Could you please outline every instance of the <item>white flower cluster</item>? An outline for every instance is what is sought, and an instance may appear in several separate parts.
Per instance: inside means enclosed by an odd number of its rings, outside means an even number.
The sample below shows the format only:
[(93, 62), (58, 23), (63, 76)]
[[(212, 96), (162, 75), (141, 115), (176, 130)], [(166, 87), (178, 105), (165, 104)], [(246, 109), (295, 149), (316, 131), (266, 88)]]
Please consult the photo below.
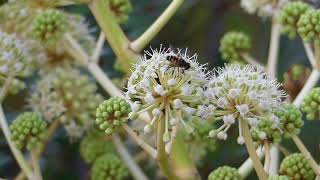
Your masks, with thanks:
[(128, 82), (126, 97), (134, 102), (131, 105), (132, 111), (129, 115), (130, 119), (136, 119), (140, 113), (149, 112), (152, 114), (152, 120), (145, 125), (144, 130), (145, 133), (150, 133), (155, 122), (161, 120), (165, 120), (165, 132), (163, 138), (164, 141), (168, 143), (174, 135), (168, 132), (179, 124), (182, 124), (185, 129), (190, 133), (193, 131), (193, 128), (188, 122), (191, 117), (200, 117), (205, 119), (210, 115), (212, 115), (212, 106), (205, 106), (204, 101), (205, 86), (208, 82), (207, 75), (204, 67), (198, 64), (196, 55), (190, 57), (186, 54), (187, 52), (182, 53), (180, 49), (176, 53), (173, 50), (160, 48), (160, 50), (152, 50), (152, 52), (147, 52), (139, 64), (136, 64), (133, 72)]
[(281, 0), (277, 1), (269, 0), (241, 0), (241, 2), (240, 4), (242, 8), (250, 14), (254, 14), (256, 13), (261, 17), (271, 17), (274, 13), (278, 13), (276, 11), (282, 7), (288, 2), (290, 1), (288, 0)]
[[(278, 110), (282, 103), (282, 100), (286, 95), (283, 90), (279, 90), (280, 84), (273, 80), (267, 77), (266, 73), (255, 69), (250, 65), (242, 66), (238, 64), (233, 64), (231, 65), (227, 65), (223, 68), (216, 69), (215, 74), (210, 81), (206, 94), (208, 99), (217, 108), (214, 112), (215, 120), (223, 120), (223, 125), (216, 130), (212, 130), (209, 135), (212, 137), (216, 136), (220, 139), (227, 139), (227, 132), (231, 125), (236, 123), (236, 121), (244, 120), (248, 122), (251, 127), (255, 127), (259, 122), (260, 119), (269, 115)], [(243, 145), (244, 141), (239, 126), (239, 134), (238, 143)]]

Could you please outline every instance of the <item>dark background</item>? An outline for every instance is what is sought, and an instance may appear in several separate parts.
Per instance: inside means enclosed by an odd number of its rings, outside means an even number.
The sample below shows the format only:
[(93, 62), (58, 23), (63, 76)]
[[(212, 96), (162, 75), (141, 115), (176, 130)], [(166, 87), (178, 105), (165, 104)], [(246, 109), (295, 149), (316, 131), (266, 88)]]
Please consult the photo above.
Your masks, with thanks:
[[(219, 41), (225, 32), (232, 30), (241, 30), (247, 33), (251, 36), (253, 43), (251, 54), (257, 58), (263, 63), (266, 63), (268, 49), (270, 29), (270, 19), (262, 19), (254, 15), (247, 15), (239, 6), (239, 1), (235, 0), (186, 0), (182, 7), (168, 24), (163, 29), (157, 37), (151, 44), (153, 48), (157, 47), (161, 44), (168, 46), (183, 48), (188, 47), (190, 53), (197, 53), (199, 56), (199, 61), (203, 63), (208, 63), (209, 70), (217, 66), (223, 65), (223, 61), (218, 51)], [(59, 130), (54, 137), (50, 144), (41, 161), (44, 171), (44, 178), (65, 180), (76, 179), (88, 179), (87, 167), (80, 158), (78, 151), (78, 143), (70, 143), (63, 130)], [(216, 151), (208, 155), (198, 168), (204, 180), (213, 169), (223, 165), (227, 165), (238, 167), (247, 157), (245, 148), (237, 144), (236, 141), (238, 130), (235, 128), (230, 131), (228, 141), (218, 141)], [(160, 14), (170, 2), (169, 0), (133, 0), (132, 2), (134, 9), (129, 21), (123, 27), (130, 39), (134, 39), (140, 35)], [(299, 38), (291, 40), (282, 35), (281, 39), (279, 59), (278, 78), (283, 80), (283, 73), (287, 71), (291, 64), (297, 63), (309, 65)], [(319, 149), (320, 139), (320, 121), (309, 122), (308, 120), (300, 136), (302, 140), (319, 163), (320, 157)], [(0, 134), (0, 177), (13, 177), (19, 170), (1, 133)], [(19, 113), (23, 111), (25, 102), (23, 99), (27, 95), (28, 91), (24, 91), (19, 94), (14, 96), (9, 96), (4, 103), (6, 115), (10, 122)], [(118, 77), (122, 74), (113, 70), (114, 56), (111, 50), (106, 42), (104, 51), (105, 53), (100, 63), (104, 70), (112, 77)], [(75, 7), (66, 7), (65, 10), (73, 12), (80, 13), (87, 17), (88, 22), (93, 31), (93, 35), (97, 36), (99, 31), (88, 9), (84, 6), (77, 6)], [(283, 140), (282, 143), (290, 152), (297, 152), (297, 150), (290, 140)], [(256, 179), (255, 176), (251, 176), (247, 179)], [(31, 84), (33, 79), (29, 79)], [(149, 170), (148, 174), (153, 174)]]

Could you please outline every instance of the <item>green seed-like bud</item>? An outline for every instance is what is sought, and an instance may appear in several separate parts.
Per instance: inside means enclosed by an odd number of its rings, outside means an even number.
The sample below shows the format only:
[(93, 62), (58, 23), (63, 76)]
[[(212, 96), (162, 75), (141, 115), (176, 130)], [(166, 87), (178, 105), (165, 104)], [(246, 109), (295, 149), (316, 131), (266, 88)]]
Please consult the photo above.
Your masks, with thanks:
[(45, 121), (40, 118), (36, 113), (30, 112), (25, 112), (17, 117), (10, 126), (10, 129), (12, 133), (12, 139), (16, 144), (19, 149), (21, 149), (25, 147), (29, 150), (31, 150), (40, 145), (42, 145), (42, 143), (44, 139), (47, 132), (47, 125)]
[(114, 154), (112, 153), (107, 153), (98, 158), (94, 163), (91, 169), (91, 179), (94, 180), (120, 180), (125, 179), (128, 175), (129, 174), (127, 169), (123, 162)]
[(304, 155), (303, 155), (299, 153), (294, 153), (284, 158), (280, 166), (279, 174), (281, 175), (285, 175), (289, 177), (289, 179), (294, 180), (314, 180), (315, 176), (315, 174)]
[(320, 10), (309, 9), (302, 15), (301, 16), (299, 20), (297, 25), (298, 27), (298, 31), (304, 42), (314, 42), (319, 43), (320, 37)]
[(126, 22), (128, 20), (129, 16), (129, 15), (132, 11), (132, 6), (130, 0), (107, 0), (108, 2), (109, 7), (111, 11), (115, 17), (117, 21), (117, 22), (121, 24)]
[(92, 132), (82, 139), (80, 146), (80, 153), (82, 157), (87, 164), (92, 164), (95, 160), (101, 156), (106, 153), (115, 153), (112, 143), (106, 142), (103, 138), (105, 137), (99, 132)]
[(279, 19), (282, 26), (282, 29), (285, 34), (288, 34), (289, 37), (292, 38), (296, 37), (297, 31), (297, 24), (300, 18), (307, 10), (311, 9), (311, 6), (301, 1), (297, 1), (295, 2), (291, 2), (285, 5), (282, 10)]
[(100, 129), (105, 131), (106, 134), (109, 135), (113, 133), (115, 131), (120, 127), (121, 127), (122, 123), (126, 123), (130, 112), (131, 110), (130, 106), (125, 100), (118, 97), (113, 97), (107, 100), (106, 100), (101, 104), (99, 106), (96, 111), (96, 122)]
[(309, 93), (304, 99), (301, 105), (301, 110), (307, 114), (306, 117), (309, 120), (313, 120), (317, 118), (319, 118), (320, 108), (320, 89), (318, 86), (317, 88), (313, 88)]
[(291, 104), (285, 104), (280, 111), (276, 112), (276, 116), (279, 117), (281, 124), (281, 129), (283, 130), (284, 134), (286, 137), (290, 137), (292, 135), (297, 135), (300, 133), (302, 126), (303, 128), (304, 123), (302, 119), (302, 114), (299, 109), (295, 106)]
[(223, 37), (220, 42), (220, 46), (219, 50), (222, 55), (223, 59), (230, 62), (238, 61), (242, 61), (242, 57), (241, 57), (240, 53), (243, 53), (248, 52), (251, 47), (251, 41), (248, 35), (242, 32), (231, 31), (231, 32), (226, 33)]
[(263, 143), (264, 140), (268, 140), (268, 142), (273, 143), (279, 143), (281, 140), (281, 131), (278, 129), (280, 128), (279, 125), (271, 118), (277, 118), (276, 116), (272, 116), (270, 117), (263, 118), (258, 122), (257, 126), (251, 129), (251, 133), (253, 140), (257, 142), (258, 143)]
[(277, 175), (271, 175), (273, 176), (269, 176), (268, 180), (290, 180), (287, 176), (283, 176), (279, 175), (281, 176)]
[(32, 30), (34, 37), (48, 44), (53, 44), (57, 42), (57, 41), (61, 39), (67, 28), (67, 23), (65, 19), (66, 19), (64, 15), (61, 11), (49, 9), (42, 12), (37, 15), (34, 19), (32, 25)]
[(211, 172), (208, 177), (208, 180), (241, 180), (243, 179), (240, 174), (239, 174), (237, 169), (227, 166), (222, 166)]

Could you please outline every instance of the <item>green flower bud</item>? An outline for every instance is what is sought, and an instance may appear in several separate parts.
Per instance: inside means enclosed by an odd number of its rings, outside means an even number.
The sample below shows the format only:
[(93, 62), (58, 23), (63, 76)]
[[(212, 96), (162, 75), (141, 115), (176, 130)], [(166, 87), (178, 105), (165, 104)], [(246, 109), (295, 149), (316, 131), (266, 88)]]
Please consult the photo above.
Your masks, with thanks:
[(272, 175), (273, 176), (269, 176), (268, 180), (291, 180), (286, 176)]
[(110, 135), (120, 127), (124, 123), (126, 123), (130, 112), (131, 112), (131, 108), (130, 106), (125, 100), (118, 97), (113, 97), (109, 99), (100, 104), (96, 111), (96, 123), (102, 131), (103, 129), (107, 135)]
[(291, 104), (285, 104), (282, 110), (278, 111), (275, 113), (277, 117), (279, 117), (281, 125), (281, 129), (283, 130), (284, 134), (286, 137), (290, 137), (292, 135), (297, 135), (300, 133), (302, 126), (303, 128), (304, 123), (302, 119), (302, 114), (298, 108)]
[(108, 2), (109, 7), (111, 11), (115, 17), (117, 21), (117, 22), (121, 24), (126, 22), (128, 20), (129, 16), (129, 15), (132, 11), (132, 6), (130, 0), (107, 0)]
[(29, 150), (31, 150), (38, 146), (42, 145), (42, 143), (46, 135), (47, 131), (47, 123), (40, 118), (36, 113), (30, 112), (25, 112), (17, 117), (10, 126), (10, 128), (12, 135), (12, 139), (16, 144), (16, 146), (20, 149), (24, 148), (25, 147)]
[(240, 54), (241, 53), (243, 53), (248, 52), (251, 47), (251, 41), (248, 35), (242, 32), (232, 31), (227, 33), (223, 36), (223, 37), (220, 42), (220, 46), (219, 50), (222, 55), (222, 58), (229, 62), (240, 61), (242, 61), (243, 60)]
[(320, 31), (320, 10), (309, 9), (302, 15), (301, 16), (299, 20), (297, 25), (298, 27), (298, 31), (304, 42), (314, 42), (319, 43)]
[(60, 40), (65, 32), (67, 28), (67, 23), (65, 19), (66, 19), (63, 13), (57, 10), (55, 10), (50, 9), (42, 12), (37, 15), (34, 19), (32, 25), (32, 32), (35, 38), (40, 40), (48, 44), (53, 44)]
[(288, 176), (290, 180), (314, 180), (315, 176), (315, 174), (304, 155), (303, 155), (299, 153), (294, 153), (284, 158), (280, 166), (279, 174)]
[(261, 119), (258, 123), (256, 127), (251, 128), (251, 133), (253, 140), (257, 142), (259, 145), (260, 143), (262, 144), (264, 140), (268, 140), (268, 142), (273, 143), (278, 143), (280, 142), (282, 137), (281, 136), (282, 134), (280, 129), (280, 125), (276, 116), (272, 115)]
[(91, 179), (94, 180), (120, 180), (125, 179), (128, 175), (129, 174), (127, 169), (123, 162), (115, 155), (112, 153), (107, 153), (97, 159), (94, 163), (91, 169)]
[(317, 88), (313, 88), (309, 93), (304, 99), (301, 105), (301, 110), (307, 114), (306, 117), (309, 120), (313, 120), (317, 118), (319, 118), (320, 108), (320, 89), (318, 86)]
[(282, 26), (282, 29), (283, 33), (287, 34), (290, 38), (292, 38), (296, 37), (297, 31), (297, 24), (300, 18), (307, 10), (311, 9), (311, 6), (301, 1), (294, 1), (296, 2), (291, 2), (285, 5), (282, 10), (280, 15), (279, 20)]
[(91, 164), (94, 163), (95, 160), (101, 156), (106, 153), (113, 153), (115, 152), (112, 143), (108, 142), (103, 139), (104, 138), (103, 134), (96, 132), (92, 132), (87, 135), (87, 136), (83, 138), (80, 144), (80, 153), (82, 157), (87, 164)]
[(222, 166), (211, 172), (208, 177), (208, 180), (241, 180), (243, 179), (240, 174), (239, 174), (237, 169), (227, 166)]

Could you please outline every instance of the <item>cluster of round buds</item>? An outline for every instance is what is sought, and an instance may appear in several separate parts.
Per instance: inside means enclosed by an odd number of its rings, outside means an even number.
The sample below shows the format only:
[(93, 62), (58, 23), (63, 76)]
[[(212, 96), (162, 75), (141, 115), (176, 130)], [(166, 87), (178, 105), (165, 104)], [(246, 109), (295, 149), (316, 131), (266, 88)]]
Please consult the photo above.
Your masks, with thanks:
[(304, 99), (301, 105), (301, 110), (307, 114), (306, 117), (309, 120), (313, 120), (319, 118), (320, 110), (320, 89), (318, 86), (317, 88), (313, 88)]
[(110, 135), (123, 125), (122, 124), (127, 122), (128, 118), (128, 115), (131, 111), (130, 105), (123, 99), (122, 99), (118, 97), (113, 97), (109, 99), (100, 104), (96, 111), (96, 122), (100, 129), (105, 131), (104, 132), (108, 135)]
[(250, 14), (255, 14), (256, 12), (258, 16), (263, 17), (270, 17), (276, 13), (278, 13), (277, 10), (285, 5), (289, 0), (279, 0), (275, 2), (276, 1), (270, 0), (241, 0), (241, 7)]
[(287, 176), (277, 175), (271, 175), (273, 176), (270, 176), (269, 175), (268, 180), (290, 180)]
[(251, 41), (249, 36), (242, 32), (233, 31), (226, 33), (221, 40), (219, 50), (222, 55), (223, 59), (227, 60), (228, 61), (242, 61), (241, 53), (245, 53), (248, 52), (251, 47)]
[(311, 42), (320, 43), (320, 10), (310, 9), (309, 9), (302, 15), (301, 16), (297, 24), (298, 28), (298, 32), (304, 42)]
[(208, 180), (241, 180), (243, 179), (236, 168), (234, 168), (227, 166), (222, 166), (211, 172), (208, 177)]
[(90, 164), (94, 163), (95, 160), (106, 153), (115, 153), (112, 143), (105, 141), (104, 138), (103, 134), (96, 132), (89, 132), (88, 135), (83, 138), (80, 144), (80, 153), (82, 157), (87, 164)]
[(18, 148), (21, 149), (25, 147), (29, 150), (31, 150), (40, 145), (42, 145), (42, 143), (45, 138), (47, 130), (47, 123), (41, 119), (39, 115), (35, 113), (31, 112), (25, 112), (17, 117), (10, 126), (10, 128), (12, 135), (12, 139), (15, 143)]
[(94, 180), (118, 180), (125, 179), (128, 175), (129, 174), (127, 169), (123, 162), (116, 155), (112, 153), (106, 153), (95, 161), (91, 169), (91, 179)]
[(21, 89), (25, 87), (24, 83), (17, 79), (14, 78), (19, 77), (23, 77), (27, 76), (30, 72), (29, 65), (32, 64), (32, 57), (27, 46), (27, 42), (21, 40), (14, 34), (8, 34), (0, 31), (0, 85), (2, 86), (5, 82), (7, 78), (14, 79), (10, 85), (9, 89), (11, 93), (15, 93)]
[(129, 16), (129, 15), (132, 11), (132, 6), (130, 0), (107, 0), (109, 7), (109, 8), (115, 17), (117, 21), (117, 22), (121, 24), (126, 22), (128, 20)]
[[(284, 91), (279, 89), (280, 85), (278, 82), (267, 77), (266, 73), (262, 72), (261, 70), (257, 70), (251, 65), (242, 66), (238, 64), (232, 64), (215, 70), (215, 74), (210, 81), (208, 87), (206, 95), (207, 99), (216, 107), (214, 114), (216, 120), (223, 120), (223, 125), (216, 130), (210, 131), (209, 136), (214, 137), (216, 136), (220, 139), (227, 140), (227, 132), (231, 125), (236, 123), (237, 119), (239, 122), (239, 132), (238, 143), (243, 144), (244, 142), (240, 127), (241, 125), (241, 120), (247, 121), (251, 127), (256, 127), (261, 119), (268, 116), (273, 116), (272, 113), (276, 111), (282, 104), (282, 100), (286, 95)], [(279, 125), (277, 121), (273, 121), (275, 126)]]
[(280, 15), (279, 20), (282, 26), (282, 30), (286, 35), (287, 33), (289, 37), (292, 38), (296, 37), (297, 31), (297, 24), (300, 18), (307, 10), (311, 9), (311, 6), (301, 1), (294, 1), (296, 2), (291, 2), (285, 5), (282, 10)]
[(282, 131), (280, 128), (280, 121), (277, 116), (276, 116), (272, 114), (271, 116), (264, 117), (259, 120), (256, 126), (251, 128), (251, 134), (254, 141), (259, 144), (263, 144), (264, 141), (267, 141), (271, 143), (279, 143), (281, 140)]
[[(96, 84), (92, 83), (87, 75), (81, 74), (79, 70), (71, 67), (58, 67), (42, 78), (37, 84), (29, 100), (30, 107), (44, 116), (48, 122), (56, 119), (65, 124), (65, 128), (69, 136), (75, 138), (81, 137), (85, 131), (91, 128), (94, 124), (92, 120), (95, 116), (95, 111), (99, 104), (102, 100), (102, 96), (96, 93), (97, 88)], [(80, 91), (74, 91), (76, 90), (82, 90)]]
[(215, 107), (204, 105), (204, 85), (207, 84), (207, 75), (204, 70), (204, 67), (199, 65), (196, 60), (196, 56), (189, 57), (186, 53), (182, 53), (179, 49), (177, 53), (170, 49), (162, 49), (158, 50), (154, 50), (150, 53), (148, 52), (141, 61), (141, 62), (135, 65), (135, 69), (129, 79), (127, 87), (126, 97), (134, 101), (131, 105), (132, 112), (129, 115), (130, 119), (137, 119), (140, 113), (151, 112), (152, 120), (148, 122), (144, 128), (144, 133), (150, 133), (156, 121), (165, 123), (165, 132), (163, 136), (163, 141), (167, 143), (171, 142), (171, 137), (175, 131), (174, 130), (179, 123), (189, 133), (193, 132), (194, 128), (188, 123), (191, 117), (196, 117), (207, 118), (212, 112)]
[(49, 9), (42, 12), (41, 12), (35, 17), (32, 23), (32, 32), (34, 37), (39, 40), (50, 45), (54, 44), (55, 43), (61, 39), (67, 28), (67, 24), (66, 19), (63, 13), (58, 10)]
[(312, 180), (315, 178), (315, 174), (308, 162), (305, 156), (299, 153), (294, 153), (284, 158), (280, 166), (279, 174), (288, 176), (291, 180), (302, 180), (300, 179), (308, 180)]
[(275, 112), (276, 116), (279, 118), (280, 122), (281, 129), (286, 137), (290, 137), (292, 135), (297, 135), (300, 133), (302, 126), (303, 128), (304, 123), (302, 119), (302, 114), (299, 109), (295, 106), (291, 104), (284, 104), (280, 111)]

